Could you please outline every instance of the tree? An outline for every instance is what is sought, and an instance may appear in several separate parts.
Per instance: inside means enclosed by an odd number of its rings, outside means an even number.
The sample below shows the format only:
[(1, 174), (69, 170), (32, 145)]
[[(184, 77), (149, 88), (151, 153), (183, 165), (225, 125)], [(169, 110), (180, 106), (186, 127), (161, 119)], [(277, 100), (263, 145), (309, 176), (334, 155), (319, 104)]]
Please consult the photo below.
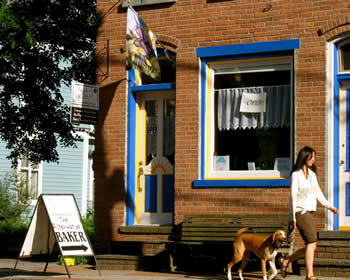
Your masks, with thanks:
[(86, 83), (95, 83), (95, 49), (96, 27), (96, 0), (0, 0), (0, 138), (5, 141), (10, 152), (8, 156), (14, 167), (17, 163), (17, 159), (25, 155), (32, 162), (37, 163), (41, 161), (54, 162), (59, 160), (57, 149), (59, 145), (63, 147), (75, 146), (76, 137), (73, 133), (74, 129), (69, 120), (69, 109), (63, 102), (60, 90), (62, 84), (69, 85), (74, 75), (77, 80)]

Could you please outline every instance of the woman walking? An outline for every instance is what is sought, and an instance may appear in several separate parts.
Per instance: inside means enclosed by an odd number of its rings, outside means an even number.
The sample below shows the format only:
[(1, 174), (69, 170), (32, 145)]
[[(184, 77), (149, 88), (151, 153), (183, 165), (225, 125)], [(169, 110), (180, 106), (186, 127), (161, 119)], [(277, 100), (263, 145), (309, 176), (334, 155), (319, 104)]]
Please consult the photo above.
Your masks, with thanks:
[(281, 260), (281, 273), (282, 277), (286, 277), (286, 271), (288, 264), (302, 257), (305, 257), (306, 272), (306, 276), (305, 280), (317, 280), (313, 271), (314, 256), (316, 248), (317, 236), (317, 232), (315, 223), (313, 219), (313, 215), (316, 210), (318, 200), (324, 207), (325, 207), (335, 214), (338, 214), (338, 209), (334, 207), (325, 197), (322, 192), (317, 181), (315, 161), (316, 153), (311, 147), (305, 146), (299, 152), (291, 173), (290, 201), (290, 224), (295, 228), (297, 227), (305, 244), (305, 247), (301, 248), (286, 258)]

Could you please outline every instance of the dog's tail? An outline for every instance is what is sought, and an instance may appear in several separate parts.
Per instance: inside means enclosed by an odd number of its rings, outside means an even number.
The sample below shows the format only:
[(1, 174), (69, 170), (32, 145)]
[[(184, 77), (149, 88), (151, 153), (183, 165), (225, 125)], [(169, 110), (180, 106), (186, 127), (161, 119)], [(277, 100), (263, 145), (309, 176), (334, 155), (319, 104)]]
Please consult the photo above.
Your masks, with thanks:
[(244, 227), (246, 228), (243, 228), (237, 231), (236, 236), (237, 237), (250, 230), (252, 230), (252, 228), (248, 227)]

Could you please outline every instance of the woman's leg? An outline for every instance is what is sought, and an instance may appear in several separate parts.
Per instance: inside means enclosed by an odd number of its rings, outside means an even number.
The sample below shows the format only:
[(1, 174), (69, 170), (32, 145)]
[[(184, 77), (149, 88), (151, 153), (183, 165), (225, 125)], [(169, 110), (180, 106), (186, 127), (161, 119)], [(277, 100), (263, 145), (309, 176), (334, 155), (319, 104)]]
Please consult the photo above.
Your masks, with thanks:
[(314, 242), (306, 245), (305, 252), (305, 260), (306, 272), (306, 276), (309, 277), (314, 276), (313, 268), (315, 249), (316, 251), (317, 244), (318, 243)]
[(294, 262), (296, 260), (301, 258), (305, 256), (306, 252), (306, 247), (302, 247), (304, 248), (301, 248), (294, 252), (289, 256), (287, 257), (283, 264), (284, 264), (284, 266), (289, 264), (290, 263)]

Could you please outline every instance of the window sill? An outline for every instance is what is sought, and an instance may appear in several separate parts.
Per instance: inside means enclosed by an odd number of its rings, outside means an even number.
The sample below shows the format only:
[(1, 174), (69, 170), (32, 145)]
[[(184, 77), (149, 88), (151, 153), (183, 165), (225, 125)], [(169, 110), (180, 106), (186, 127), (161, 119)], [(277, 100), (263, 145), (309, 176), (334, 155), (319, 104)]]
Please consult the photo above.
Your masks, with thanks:
[(223, 180), (215, 180), (209, 179), (211, 180), (194, 180), (193, 185), (194, 188), (213, 187), (219, 188), (222, 187), (222, 188), (227, 187), (289, 187), (290, 185), (290, 179), (257, 179)]

